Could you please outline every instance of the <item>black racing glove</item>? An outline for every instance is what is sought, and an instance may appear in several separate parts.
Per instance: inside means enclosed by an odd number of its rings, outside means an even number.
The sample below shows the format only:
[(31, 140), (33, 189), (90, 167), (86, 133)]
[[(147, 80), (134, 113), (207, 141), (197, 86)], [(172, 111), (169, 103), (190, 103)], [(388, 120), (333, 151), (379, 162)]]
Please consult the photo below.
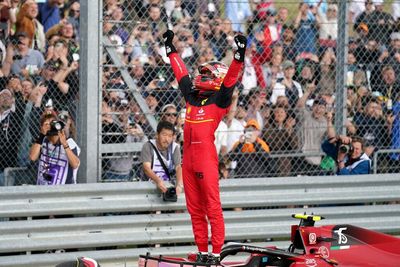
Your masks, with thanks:
[(166, 53), (168, 57), (171, 53), (176, 52), (176, 49), (172, 43), (174, 36), (174, 32), (170, 30), (168, 30), (163, 34), (164, 44), (166, 49)]
[(246, 47), (247, 43), (247, 39), (245, 36), (241, 35), (238, 35), (234, 37), (234, 40), (237, 46), (237, 50), (234, 54), (234, 58), (239, 61), (242, 62), (244, 62)]

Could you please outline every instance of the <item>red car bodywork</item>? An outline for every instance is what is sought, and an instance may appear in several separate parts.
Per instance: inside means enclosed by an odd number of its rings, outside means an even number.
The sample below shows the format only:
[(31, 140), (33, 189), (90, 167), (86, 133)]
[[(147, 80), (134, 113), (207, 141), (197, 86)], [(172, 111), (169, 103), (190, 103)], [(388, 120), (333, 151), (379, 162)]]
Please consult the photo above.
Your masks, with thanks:
[[(389, 235), (369, 230), (351, 225), (328, 225), (316, 227), (314, 225), (315, 221), (322, 219), (322, 217), (309, 215), (293, 215), (293, 217), (301, 219), (300, 224), (291, 226), (291, 243), (288, 249), (284, 250), (273, 247), (259, 247), (248, 244), (232, 243), (225, 246), (221, 253), (221, 266), (248, 267), (266, 267), (271, 266), (294, 267), (327, 267), (331, 266), (350, 267), (393, 267), (400, 266), (400, 239)], [(189, 254), (187, 258), (179, 258), (163, 256), (140, 256), (139, 263), (139, 267), (164, 267), (203, 266), (207, 264), (195, 262), (195, 254)], [(230, 255), (243, 252), (249, 254), (248, 258), (242, 262), (231, 262), (223, 259)]]

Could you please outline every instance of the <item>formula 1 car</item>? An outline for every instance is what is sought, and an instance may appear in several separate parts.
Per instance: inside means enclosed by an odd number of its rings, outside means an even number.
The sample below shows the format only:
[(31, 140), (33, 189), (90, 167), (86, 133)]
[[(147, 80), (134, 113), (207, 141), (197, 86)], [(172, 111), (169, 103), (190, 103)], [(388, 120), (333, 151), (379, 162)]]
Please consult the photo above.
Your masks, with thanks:
[[(294, 267), (330, 267), (334, 266), (347, 267), (364, 267), (368, 266), (391, 267), (400, 266), (400, 239), (392, 236), (358, 227), (351, 225), (328, 225), (316, 227), (314, 222), (324, 219), (324, 217), (312, 215), (300, 214), (295, 214), (291, 216), (300, 220), (299, 225), (292, 225), (291, 230), (291, 243), (287, 250), (280, 249), (274, 246), (268, 247), (260, 247), (247, 244), (237, 243), (229, 243), (225, 245), (221, 253), (221, 261), (220, 266), (229, 267), (264, 267), (271, 266)], [(190, 252), (187, 258), (182, 258), (162, 256), (141, 255), (138, 263), (139, 267), (182, 267), (205, 266), (209, 265), (203, 263), (195, 262), (196, 255)], [(228, 256), (237, 254), (238, 253), (250, 254), (244, 262), (230, 261)]]

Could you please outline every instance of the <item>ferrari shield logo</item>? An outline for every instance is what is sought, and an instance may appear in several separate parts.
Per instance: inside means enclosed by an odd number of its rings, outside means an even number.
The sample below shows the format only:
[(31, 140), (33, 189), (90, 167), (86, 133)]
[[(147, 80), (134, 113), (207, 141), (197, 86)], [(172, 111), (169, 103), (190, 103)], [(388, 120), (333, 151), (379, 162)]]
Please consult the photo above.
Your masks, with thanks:
[(312, 245), (316, 244), (316, 238), (317, 240), (316, 235), (315, 233), (310, 233), (309, 236), (309, 244)]

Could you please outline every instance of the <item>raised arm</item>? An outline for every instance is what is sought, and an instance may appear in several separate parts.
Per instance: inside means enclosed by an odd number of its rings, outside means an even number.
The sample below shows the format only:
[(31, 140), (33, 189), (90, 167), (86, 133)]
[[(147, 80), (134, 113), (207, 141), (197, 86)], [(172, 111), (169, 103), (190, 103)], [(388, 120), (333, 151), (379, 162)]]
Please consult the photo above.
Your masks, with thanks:
[(237, 83), (240, 72), (243, 68), (246, 49), (247, 42), (247, 38), (242, 35), (238, 35), (233, 38), (237, 46), (237, 49), (234, 54), (234, 58), (223, 81), (220, 91), (218, 93), (218, 97), (217, 104), (219, 107), (226, 108), (230, 106), (232, 101), (232, 96), (234, 87)]
[(242, 69), (245, 56), (247, 41), (246, 37), (242, 35), (238, 35), (234, 37), (234, 40), (238, 48), (237, 49), (234, 55), (234, 59), (231, 64), (225, 77), (223, 83), (224, 86), (229, 88), (236, 84), (240, 70)]
[(192, 83), (189, 77), (187, 68), (182, 60), (178, 54), (175, 47), (172, 42), (174, 37), (174, 31), (168, 30), (163, 34), (165, 49), (166, 49), (166, 53), (170, 60), (171, 66), (173, 70), (175, 76), (179, 84), (179, 87), (186, 100), (190, 92), (192, 87)]

